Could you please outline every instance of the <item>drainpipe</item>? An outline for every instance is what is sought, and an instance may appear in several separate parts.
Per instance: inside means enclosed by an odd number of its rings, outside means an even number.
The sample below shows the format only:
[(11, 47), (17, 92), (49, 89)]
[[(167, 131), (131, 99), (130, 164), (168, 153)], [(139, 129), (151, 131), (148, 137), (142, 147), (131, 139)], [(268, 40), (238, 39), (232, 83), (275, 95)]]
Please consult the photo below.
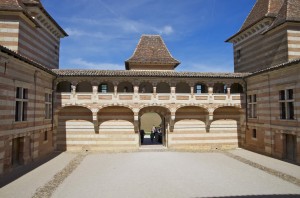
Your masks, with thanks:
[(268, 78), (268, 88), (269, 104), (269, 127), (271, 138), (271, 156), (273, 156), (273, 132), (271, 130), (271, 126), (272, 122), (271, 119), (272, 114), (271, 103), (271, 94), (270, 79), (270, 74), (266, 74)]
[(248, 102), (247, 87), (247, 82), (245, 78), (242, 78), (243, 81), (245, 85), (245, 93), (244, 91), (245, 95), (245, 107), (246, 111), (245, 112), (246, 116), (245, 114), (245, 123), (246, 121), (245, 125), (246, 129), (245, 127), (245, 145), (246, 143), (246, 132), (248, 128)]
[(55, 126), (54, 125), (54, 107), (55, 91), (56, 91), (55, 82), (57, 78), (56, 74), (55, 77), (52, 81), (52, 91), (53, 89), (52, 95), (52, 99), (51, 103), (52, 107), (51, 112), (52, 110), (51, 117), (52, 133), (52, 143), (53, 149), (55, 149), (54, 146), (55, 148), (54, 138), (53, 134)]

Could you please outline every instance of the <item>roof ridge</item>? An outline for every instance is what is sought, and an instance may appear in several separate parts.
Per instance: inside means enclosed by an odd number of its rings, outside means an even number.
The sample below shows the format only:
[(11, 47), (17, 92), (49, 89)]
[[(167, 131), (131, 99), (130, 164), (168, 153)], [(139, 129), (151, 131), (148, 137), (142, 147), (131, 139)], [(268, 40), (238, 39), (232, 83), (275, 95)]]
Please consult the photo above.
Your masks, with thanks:
[(0, 51), (16, 58), (31, 65), (40, 69), (47, 72), (48, 73), (53, 74), (51, 75), (56, 74), (51, 70), (53, 69), (50, 69), (40, 63), (37, 62), (31, 59), (12, 50), (11, 50), (8, 48), (2, 45), (0, 45)]
[[(136, 64), (134, 65), (137, 66), (141, 69), (150, 69), (153, 65), (159, 65), (164, 67), (168, 67), (169, 70), (174, 68), (180, 64), (180, 62), (174, 58), (171, 54), (164, 41), (161, 35), (149, 35), (143, 34), (140, 38), (138, 43), (131, 57), (125, 61), (125, 65), (126, 69), (130, 69), (132, 64)], [(150, 66), (149, 68), (145, 67)]]

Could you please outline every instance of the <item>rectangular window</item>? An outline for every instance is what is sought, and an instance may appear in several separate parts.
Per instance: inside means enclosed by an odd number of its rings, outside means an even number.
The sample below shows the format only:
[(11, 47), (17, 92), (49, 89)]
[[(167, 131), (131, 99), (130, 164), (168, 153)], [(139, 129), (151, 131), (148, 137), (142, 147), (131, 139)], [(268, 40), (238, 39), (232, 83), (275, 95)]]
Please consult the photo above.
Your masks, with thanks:
[(107, 93), (108, 91), (108, 85), (106, 84), (101, 84), (101, 93)]
[(48, 93), (45, 93), (45, 119), (51, 119), (52, 117), (52, 94)]
[(238, 60), (241, 59), (241, 50), (239, 50), (241, 49), (237, 50), (237, 58)]
[(201, 84), (197, 84), (196, 87), (196, 94), (201, 94), (202, 92), (202, 85)]
[(291, 120), (295, 119), (294, 114), (294, 95), (293, 97), (294, 92), (293, 89), (289, 89), (285, 90), (280, 90), (279, 93), (279, 100), (280, 114), (280, 118), (286, 120)]
[(47, 141), (48, 139), (48, 132), (46, 130), (44, 133), (44, 141)]
[(248, 117), (251, 118), (257, 118), (257, 95), (255, 94), (253, 95), (248, 95)]
[(257, 138), (257, 133), (256, 129), (253, 129), (252, 132), (252, 138), (256, 138), (255, 139)]
[(20, 87), (17, 87), (16, 91), (15, 106), (15, 121), (25, 121), (27, 120), (28, 102), (28, 89)]

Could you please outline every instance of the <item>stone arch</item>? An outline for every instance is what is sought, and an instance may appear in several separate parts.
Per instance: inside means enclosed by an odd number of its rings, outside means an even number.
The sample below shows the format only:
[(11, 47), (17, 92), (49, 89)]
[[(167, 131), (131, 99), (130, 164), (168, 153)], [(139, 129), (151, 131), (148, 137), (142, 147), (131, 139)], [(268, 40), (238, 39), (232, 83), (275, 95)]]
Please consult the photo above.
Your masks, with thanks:
[(134, 89), (133, 91), (133, 84), (131, 82), (127, 81), (122, 81), (124, 82), (120, 82), (118, 85), (117, 92), (120, 93), (133, 93)]
[(153, 93), (153, 87), (152, 83), (148, 82), (143, 82), (139, 84), (139, 93)]
[(69, 105), (71, 106), (67, 106), (60, 108), (57, 112), (57, 150), (61, 151), (70, 150), (82, 150), (84, 146), (82, 145), (87, 144), (81, 139), (86, 135), (90, 135), (96, 133), (93, 121), (93, 114), (91, 109), (81, 106), (73, 106)]
[(114, 93), (114, 86), (112, 82), (108, 81), (105, 81), (101, 82), (98, 86), (98, 93)]
[(138, 113), (139, 117), (139, 124), (141, 124), (141, 120), (140, 118), (144, 115), (148, 113), (155, 113), (159, 115), (161, 119), (160, 127), (162, 134), (162, 144), (165, 145), (166, 145), (167, 139), (167, 131), (168, 127), (170, 124), (171, 117), (171, 113), (170, 109), (164, 106), (152, 106), (148, 105), (150, 106), (145, 106), (141, 108), (140, 109)]
[(191, 91), (191, 89), (188, 83), (184, 82), (178, 82), (176, 85), (176, 93), (190, 93)]
[(220, 83), (215, 83), (213, 87), (213, 93), (227, 93), (227, 88), (226, 84), (222, 83), (218, 82)]
[(87, 81), (83, 81), (79, 82), (76, 86), (76, 92), (92, 92), (93, 90), (92, 91), (92, 86), (91, 82)]
[(244, 91), (243, 90), (243, 86), (239, 83), (233, 83), (230, 88), (231, 88), (230, 92), (234, 94), (237, 93), (243, 93)]
[(205, 83), (201, 82), (197, 82), (196, 84), (195, 82), (194, 89), (194, 93), (197, 94), (208, 93), (208, 87)]
[(198, 106), (182, 106), (176, 110), (175, 114), (174, 133), (188, 132), (197, 133), (205, 133), (206, 131), (206, 121), (208, 114), (208, 110), (205, 108)]
[(98, 116), (99, 129), (99, 133), (119, 133), (123, 134), (130, 133), (134, 133), (134, 113), (131, 108), (130, 108), (123, 106), (105, 106), (100, 109), (97, 114)]
[(54, 114), (57, 115), (58, 115), (61, 110), (68, 107), (80, 107), (90, 109), (88, 110), (92, 111), (92, 107), (88, 105), (83, 104), (77, 105), (69, 104), (65, 104), (65, 105), (55, 108), (55, 110)]
[(171, 92), (169, 83), (165, 82), (159, 82), (157, 85), (157, 91), (155, 92), (160, 93), (170, 93)]
[(139, 110), (139, 116), (140, 116), (145, 113), (152, 112), (154, 112), (166, 117), (166, 116), (170, 116), (171, 114), (171, 113), (170, 109), (166, 106), (158, 106), (148, 105), (144, 105), (146, 106), (142, 106)]
[(206, 105), (200, 104), (194, 105), (184, 104), (180, 104), (182, 105), (178, 105), (176, 108), (176, 111), (181, 108), (188, 107), (193, 107), (197, 108), (198, 107), (203, 109), (207, 112), (209, 112), (208, 107)]
[(213, 119), (210, 125), (210, 132), (213, 133), (221, 133), (219, 132), (226, 133), (232, 133), (237, 135), (240, 132), (241, 128), (241, 117), (243, 114), (242, 109), (235, 106), (221, 106), (217, 108), (216, 108), (213, 113)]
[(57, 83), (56, 88), (56, 92), (60, 93), (63, 92), (71, 92), (71, 89), (72, 83), (68, 81), (61, 81)]

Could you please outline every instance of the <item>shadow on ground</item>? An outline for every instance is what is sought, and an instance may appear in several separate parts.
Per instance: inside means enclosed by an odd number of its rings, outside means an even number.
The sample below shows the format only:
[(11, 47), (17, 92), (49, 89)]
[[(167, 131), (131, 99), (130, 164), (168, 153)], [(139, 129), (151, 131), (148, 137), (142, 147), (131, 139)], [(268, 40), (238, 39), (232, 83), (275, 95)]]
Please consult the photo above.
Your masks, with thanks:
[[(208, 198), (300, 198), (300, 194), (284, 194), (282, 195), (252, 195), (236, 196), (230, 196), (214, 197), (205, 197)], [(199, 197), (193, 197), (196, 198), (201, 198)]]
[(162, 142), (157, 139), (154, 138), (152, 142), (149, 136), (145, 136), (144, 139), (143, 143), (140, 145), (162, 145)]
[(0, 188), (1, 188), (19, 178), (33, 170), (44, 164), (53, 159), (61, 154), (61, 152), (54, 152), (50, 154), (29, 164), (27, 165), (21, 165), (18, 167), (17, 167), (12, 171), (4, 174), (0, 176)]

